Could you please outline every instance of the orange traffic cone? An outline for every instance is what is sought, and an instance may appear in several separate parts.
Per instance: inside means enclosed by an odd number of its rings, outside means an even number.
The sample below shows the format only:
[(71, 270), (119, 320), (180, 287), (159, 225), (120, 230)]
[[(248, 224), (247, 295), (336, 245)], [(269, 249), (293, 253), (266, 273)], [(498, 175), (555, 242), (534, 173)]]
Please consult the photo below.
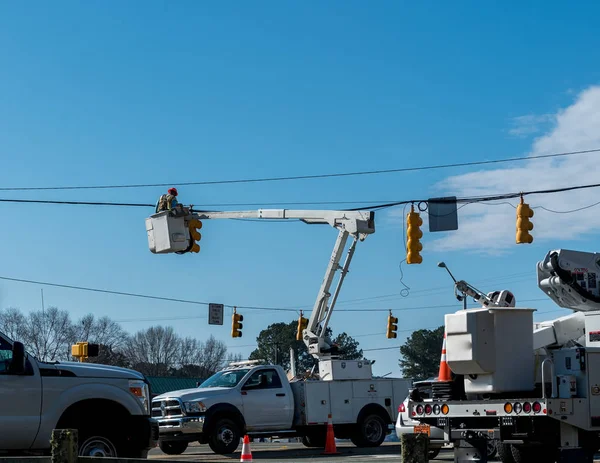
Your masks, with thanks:
[(446, 344), (446, 335), (444, 331), (443, 342), (439, 373), (438, 377), (438, 381), (443, 382), (451, 381), (452, 380), (451, 376), (451, 372), (447, 363)]
[(249, 436), (245, 435), (243, 439), (243, 444), (241, 457), (240, 462), (253, 462), (252, 453), (251, 453)]
[(328, 413), (328, 419), (326, 439), (325, 449), (324, 450), (323, 455), (336, 455), (341, 454), (337, 450), (335, 442), (334, 431), (332, 421), (332, 415)]

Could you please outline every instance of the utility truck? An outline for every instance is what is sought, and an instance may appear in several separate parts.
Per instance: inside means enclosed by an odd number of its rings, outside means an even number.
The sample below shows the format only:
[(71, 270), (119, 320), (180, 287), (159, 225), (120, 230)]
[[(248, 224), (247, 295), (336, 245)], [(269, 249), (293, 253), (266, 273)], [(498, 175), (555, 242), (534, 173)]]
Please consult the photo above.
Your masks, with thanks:
[(158, 441), (158, 425), (150, 416), (150, 387), (144, 376), (136, 371), (97, 364), (79, 362), (43, 362), (26, 353), (24, 345), (0, 332), (0, 453), (49, 453), (53, 429), (78, 429), (79, 456), (95, 457), (146, 458), (149, 449), (154, 447)]
[[(553, 320), (539, 323), (533, 323), (534, 308), (517, 308), (513, 293), (502, 291), (485, 294), (463, 281), (455, 281), (455, 291), (459, 300), (465, 301), (465, 309), (445, 316), (446, 351), (448, 365), (452, 373), (452, 380), (433, 383), (433, 398), (423, 400), (417, 387), (411, 393), (408, 407), (413, 418), (427, 425), (443, 429), (447, 440), (454, 442), (454, 462), (487, 461), (485, 449), (487, 439), (498, 439), (498, 455), (504, 463), (592, 462), (600, 443), (600, 254), (559, 249), (551, 251), (537, 265), (538, 287), (559, 306), (573, 310), (573, 314)], [(482, 304), (482, 308), (466, 309), (466, 301), (469, 296)]]
[[(309, 224), (328, 224), (339, 231), (311, 316), (302, 331), (302, 339), (310, 353), (318, 362), (308, 375), (296, 374), (293, 365), (288, 377), (280, 366), (245, 362), (232, 365), (205, 381), (199, 388), (173, 392), (156, 397), (153, 401), (152, 414), (159, 422), (160, 446), (165, 453), (178, 454), (185, 451), (189, 442), (208, 443), (213, 451), (220, 454), (235, 452), (242, 435), (259, 436), (301, 436), (306, 446), (323, 446), (326, 438), (326, 425), (330, 415), (336, 438), (349, 438), (359, 447), (379, 446), (393, 428), (398, 408), (407, 396), (411, 382), (405, 379), (373, 378), (371, 360), (343, 360), (327, 334), (327, 327), (357, 244), (375, 231), (374, 213), (369, 211), (325, 211), (276, 209), (234, 212), (195, 212), (190, 209), (186, 215), (176, 216), (166, 211), (152, 215), (146, 221), (149, 249), (156, 254), (189, 252), (193, 250), (196, 232), (201, 220), (214, 219), (259, 219), (270, 220), (297, 219)], [(340, 263), (349, 238), (352, 239), (344, 263)], [(337, 283), (332, 295), (330, 290), (339, 270)]]

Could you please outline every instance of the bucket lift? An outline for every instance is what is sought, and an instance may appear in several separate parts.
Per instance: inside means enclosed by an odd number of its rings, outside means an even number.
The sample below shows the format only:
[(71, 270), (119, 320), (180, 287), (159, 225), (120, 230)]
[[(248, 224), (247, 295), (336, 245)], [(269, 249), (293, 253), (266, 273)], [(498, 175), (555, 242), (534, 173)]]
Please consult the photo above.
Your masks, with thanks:
[[(149, 248), (154, 254), (181, 253), (189, 252), (193, 244), (190, 228), (194, 221), (221, 219), (251, 219), (280, 220), (284, 219), (299, 220), (307, 224), (327, 224), (338, 230), (338, 235), (319, 291), (308, 323), (302, 334), (302, 339), (307, 347), (309, 353), (319, 360), (319, 371), (321, 379), (327, 380), (342, 379), (368, 379), (372, 377), (371, 362), (366, 360), (336, 360), (336, 347), (326, 335), (327, 327), (344, 280), (347, 273), (358, 241), (364, 241), (369, 234), (375, 233), (374, 212), (370, 211), (300, 210), (276, 209), (260, 209), (253, 211), (210, 211), (200, 212), (190, 211), (186, 216), (174, 216), (167, 211), (156, 213), (146, 219), (146, 226)], [(330, 292), (337, 270), (341, 270), (333, 294)], [(349, 238), (352, 238), (344, 263), (340, 263)]]

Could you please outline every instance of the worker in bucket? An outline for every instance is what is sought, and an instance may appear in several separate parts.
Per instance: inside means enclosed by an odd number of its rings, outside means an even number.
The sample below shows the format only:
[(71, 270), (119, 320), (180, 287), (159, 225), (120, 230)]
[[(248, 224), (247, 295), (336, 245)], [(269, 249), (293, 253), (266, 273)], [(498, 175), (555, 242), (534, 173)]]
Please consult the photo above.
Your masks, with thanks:
[(167, 194), (162, 194), (156, 204), (155, 212), (170, 211), (174, 216), (182, 215), (184, 212), (182, 205), (178, 202), (176, 198), (178, 195), (177, 189), (173, 187), (169, 189)]

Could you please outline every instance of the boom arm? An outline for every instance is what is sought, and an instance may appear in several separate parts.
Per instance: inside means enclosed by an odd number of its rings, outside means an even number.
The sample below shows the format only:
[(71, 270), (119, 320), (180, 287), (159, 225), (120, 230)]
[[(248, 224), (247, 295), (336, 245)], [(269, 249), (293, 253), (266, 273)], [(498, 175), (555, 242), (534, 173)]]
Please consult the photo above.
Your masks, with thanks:
[[(146, 222), (151, 252), (177, 252), (172, 236), (177, 235), (171, 230), (177, 228), (189, 238), (187, 223), (192, 220), (225, 219), (261, 219), (270, 220), (293, 219), (300, 220), (308, 224), (328, 224), (339, 231), (328, 266), (306, 329), (303, 333), (303, 338), (310, 354), (317, 358), (332, 351), (331, 341), (326, 337), (327, 326), (346, 275), (358, 240), (362, 241), (370, 234), (375, 233), (374, 212), (370, 211), (293, 210), (281, 209), (261, 209), (253, 211), (190, 211), (190, 214), (182, 217), (173, 217), (164, 212), (152, 215)], [(344, 264), (340, 267), (340, 261), (349, 237), (353, 237)], [(332, 298), (330, 290), (338, 270), (342, 270)], [(169, 244), (160, 250), (156, 249), (156, 242), (165, 242)], [(167, 230), (161, 234), (162, 229)]]

